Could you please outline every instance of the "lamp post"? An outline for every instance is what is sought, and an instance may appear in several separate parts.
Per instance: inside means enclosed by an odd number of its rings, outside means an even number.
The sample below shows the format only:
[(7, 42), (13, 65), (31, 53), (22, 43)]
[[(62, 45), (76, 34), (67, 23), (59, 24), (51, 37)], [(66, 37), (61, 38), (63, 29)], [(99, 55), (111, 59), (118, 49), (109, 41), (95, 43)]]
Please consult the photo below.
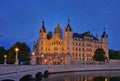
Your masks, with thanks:
[(32, 55), (33, 57), (35, 54), (35, 52), (33, 52)]
[(15, 48), (16, 56), (15, 61), (15, 65), (18, 65), (19, 63), (18, 57), (18, 53), (19, 49), (17, 48)]
[(61, 64), (63, 64), (63, 62), (64, 58), (62, 56), (61, 58)]
[(35, 65), (36, 63), (36, 59), (35, 52), (32, 53), (31, 61), (31, 65)]
[(7, 65), (6, 62), (7, 55), (4, 55), (4, 65)]
[(44, 64), (44, 55), (42, 53), (41, 58), (42, 56), (42, 64)]

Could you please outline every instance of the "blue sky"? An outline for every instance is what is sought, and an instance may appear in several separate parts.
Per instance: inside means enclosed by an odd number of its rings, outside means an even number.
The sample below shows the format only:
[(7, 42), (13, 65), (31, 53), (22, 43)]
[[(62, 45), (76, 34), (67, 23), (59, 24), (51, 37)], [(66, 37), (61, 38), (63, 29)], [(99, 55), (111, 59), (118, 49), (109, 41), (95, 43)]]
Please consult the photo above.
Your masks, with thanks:
[(41, 27), (41, 23), (43, 19), (45, 22), (45, 26), (48, 31), (53, 31), (57, 24), (59, 22), (63, 30), (67, 25), (67, 19), (69, 18), (71, 22), (70, 21), (71, 27), (72, 27), (74, 32), (82, 33), (88, 30), (94, 35), (96, 35), (97, 32), (100, 38), (103, 31), (103, 28), (106, 27), (106, 32), (108, 33), (109, 37), (109, 48), (117, 50), (120, 50), (120, 25), (120, 0), (0, 0), (0, 46), (4, 46), (7, 49), (11, 47), (16, 41), (26, 42), (32, 49), (33, 41), (39, 38), (39, 30)]

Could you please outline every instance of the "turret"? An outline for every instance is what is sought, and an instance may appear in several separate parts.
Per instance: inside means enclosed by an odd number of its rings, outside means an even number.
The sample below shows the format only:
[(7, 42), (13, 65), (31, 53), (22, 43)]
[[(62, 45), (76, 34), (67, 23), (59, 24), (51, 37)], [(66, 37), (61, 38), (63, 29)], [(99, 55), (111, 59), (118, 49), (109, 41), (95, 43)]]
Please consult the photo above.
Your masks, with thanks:
[(107, 44), (108, 42), (108, 35), (107, 35), (105, 27), (104, 28), (103, 33), (101, 37), (101, 39), (102, 43), (103, 43)]
[(40, 30), (40, 39), (46, 39), (47, 37), (47, 32), (44, 25), (44, 21), (42, 21), (42, 26)]
[(62, 30), (60, 24), (58, 23), (54, 31), (54, 35), (60, 37), (58, 38), (62, 38)]
[(107, 35), (105, 27), (104, 28), (103, 33), (101, 37), (102, 47), (104, 49), (105, 53), (105, 55), (108, 59), (109, 61), (109, 54), (108, 41), (108, 35)]
[(68, 18), (68, 24), (66, 28), (65, 29), (64, 34), (65, 38), (72, 38), (73, 36), (72, 28), (70, 26), (70, 20)]

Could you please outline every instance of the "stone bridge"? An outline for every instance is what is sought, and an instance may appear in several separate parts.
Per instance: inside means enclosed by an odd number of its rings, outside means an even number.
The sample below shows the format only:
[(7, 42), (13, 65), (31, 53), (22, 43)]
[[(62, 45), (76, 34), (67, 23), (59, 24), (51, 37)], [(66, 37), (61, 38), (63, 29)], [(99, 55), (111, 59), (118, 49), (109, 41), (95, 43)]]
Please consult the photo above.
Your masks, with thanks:
[(104, 70), (102, 71), (107, 70), (120, 70), (120, 65), (22, 65), (18, 66), (12, 65), (5, 65), (7, 66), (1, 65), (0, 68), (0, 81), (3, 80), (7, 79), (11, 79), (17, 81), (19, 81), (21, 77), (22, 77), (27, 74), (32, 74), (30, 75), (35, 76), (36, 73), (40, 72), (44, 73), (45, 70), (47, 70), (51, 73), (55, 73), (66, 72), (73, 72), (82, 71), (80, 72), (87, 71), (95, 71)]

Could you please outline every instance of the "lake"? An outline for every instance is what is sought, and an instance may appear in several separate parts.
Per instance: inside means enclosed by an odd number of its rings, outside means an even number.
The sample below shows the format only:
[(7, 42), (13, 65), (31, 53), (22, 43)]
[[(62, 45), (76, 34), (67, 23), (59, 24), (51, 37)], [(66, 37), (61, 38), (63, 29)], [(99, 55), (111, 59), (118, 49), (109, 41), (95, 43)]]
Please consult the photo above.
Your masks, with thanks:
[(44, 78), (40, 81), (120, 81), (120, 70), (116, 71), (118, 70), (114, 71), (95, 71), (81, 72), (74, 72), (66, 73), (52, 74), (47, 77), (48, 78)]

